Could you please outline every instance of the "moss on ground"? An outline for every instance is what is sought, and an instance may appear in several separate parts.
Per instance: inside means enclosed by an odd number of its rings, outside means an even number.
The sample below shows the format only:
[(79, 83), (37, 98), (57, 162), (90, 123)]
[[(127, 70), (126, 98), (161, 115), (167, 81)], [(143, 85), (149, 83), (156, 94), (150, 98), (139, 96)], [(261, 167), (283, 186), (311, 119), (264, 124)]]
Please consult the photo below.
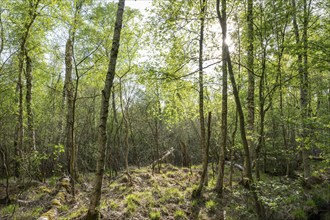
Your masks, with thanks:
[[(229, 189), (229, 181), (226, 177), (224, 181), (225, 189), (222, 201), (214, 191), (215, 182), (210, 169), (208, 186), (204, 190), (201, 198), (192, 199), (191, 195), (194, 189), (198, 186), (200, 165), (192, 168), (192, 174), (188, 168), (178, 168), (171, 165), (163, 164), (161, 172), (152, 174), (150, 168), (132, 169), (131, 173), (133, 185), (129, 184), (124, 174), (114, 179), (106, 177), (102, 190), (102, 197), (100, 209), (104, 219), (204, 219), (217, 219), (225, 217), (229, 219), (256, 219), (253, 202), (249, 193), (244, 187), (239, 184), (241, 176), (240, 171), (235, 170), (233, 177), (233, 187)], [(255, 182), (258, 195), (265, 207), (267, 216), (271, 216), (274, 219), (307, 219), (311, 213), (316, 212), (323, 206), (329, 205), (330, 195), (330, 186), (326, 172), (320, 174), (324, 180), (305, 189), (300, 179), (276, 178), (262, 174), (262, 181)], [(58, 207), (58, 219), (79, 219), (86, 214), (91, 194), (92, 174), (84, 175), (85, 183), (76, 184), (77, 195), (73, 203), (68, 202), (65, 194), (58, 193), (56, 198), (52, 194), (55, 190), (54, 178), (47, 180), (45, 184), (30, 187), (21, 192), (13, 193), (12, 198), (31, 201), (33, 205), (23, 204), (12, 204), (6, 207), (0, 207), (0, 219), (7, 219), (14, 213), (10, 219), (35, 219), (50, 208), (52, 204)], [(229, 168), (225, 170), (228, 177)]]

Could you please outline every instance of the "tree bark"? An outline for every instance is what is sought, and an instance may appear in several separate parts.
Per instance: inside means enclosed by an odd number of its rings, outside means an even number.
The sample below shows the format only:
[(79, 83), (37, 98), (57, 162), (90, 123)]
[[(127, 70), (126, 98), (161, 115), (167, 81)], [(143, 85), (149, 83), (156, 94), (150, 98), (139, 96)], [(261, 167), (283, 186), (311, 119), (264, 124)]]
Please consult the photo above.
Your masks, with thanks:
[(32, 73), (32, 62), (30, 56), (29, 56), (27, 51), (25, 51), (26, 63), (26, 70), (25, 75), (26, 73), (26, 98), (27, 118), (27, 126), (28, 126), (27, 130), (28, 136), (27, 143), (28, 151), (31, 151), (36, 150), (35, 135), (34, 124), (34, 120), (33, 113), (31, 105), (32, 105), (32, 78), (33, 80)]
[[(264, 208), (259, 200), (256, 191), (255, 193), (254, 181), (252, 175), (251, 161), (250, 156), (250, 152), (245, 129), (245, 122), (244, 115), (239, 96), (238, 90), (235, 79), (232, 64), (228, 46), (226, 44), (224, 49), (226, 54), (228, 69), (230, 80), (232, 84), (235, 101), (239, 119), (241, 136), (244, 152), (244, 158), (245, 162), (244, 171), (244, 175), (247, 181), (246, 180), (246, 185), (250, 192), (252, 196), (255, 203), (256, 210), (258, 217), (258, 219), (266, 219), (265, 215), (265, 211)], [(222, 22), (222, 18), (218, 13), (218, 18), (221, 25)], [(225, 4), (226, 1), (227, 0), (223, 0)]]
[(75, 70), (77, 77), (76, 89), (74, 87), (72, 78), (73, 70), (74, 52), (74, 48), (75, 36), (78, 23), (78, 17), (80, 13), (84, 0), (82, 0), (77, 2), (75, 6), (75, 10), (72, 27), (69, 31), (69, 36), (66, 43), (65, 56), (65, 94), (67, 110), (66, 115), (66, 151), (68, 170), (70, 177), (71, 188), (73, 197), (75, 196), (75, 182), (77, 178), (76, 158), (77, 156), (77, 146), (75, 142), (75, 105), (77, 96), (78, 82), (79, 79), (77, 71), (77, 67), (75, 65)]
[(125, 109), (123, 103), (122, 85), (122, 81), (121, 77), (119, 81), (120, 93), (120, 103), (122, 115), (123, 120), (124, 124), (125, 136), (124, 135), (125, 155), (125, 165), (126, 173), (128, 177), (130, 184), (132, 184), (132, 180), (129, 169), (129, 164), (128, 160), (130, 147), (129, 144), (129, 133), (128, 114), (128, 104), (127, 102)]
[(18, 105), (18, 109), (17, 122), (15, 129), (15, 134), (14, 145), (15, 155), (17, 158), (15, 161), (15, 176), (18, 177), (20, 176), (20, 170), (21, 164), (19, 160), (22, 159), (23, 147), (24, 128), (23, 125), (23, 93), (22, 76), (24, 61), (24, 49), (22, 49), (23, 48), (25, 47), (25, 43), (24, 41), (24, 46), (22, 42), (21, 47), (21, 51), (19, 55), (19, 70), (17, 84), (16, 89), (16, 93), (18, 93), (18, 97), (16, 99)]
[[(17, 125), (16, 123), (15, 131), (14, 146), (15, 156), (20, 159), (22, 159), (22, 154), (24, 150), (23, 148), (24, 142), (24, 136), (23, 113), (23, 90), (22, 75), (24, 67), (25, 55), (27, 41), (29, 36), (30, 30), (37, 16), (37, 11), (40, 0), (38, 0), (34, 3), (32, 3), (28, 9), (29, 19), (24, 25), (24, 31), (23, 35), (20, 40), (20, 46), (18, 56), (18, 78), (17, 82), (16, 93), (18, 93), (18, 98), (16, 99), (18, 106)], [(20, 168), (20, 161), (16, 159), (14, 168), (15, 176), (18, 177), (20, 176), (19, 170)]]
[(9, 180), (10, 176), (9, 175), (8, 168), (7, 164), (8, 164), (6, 155), (5, 151), (0, 148), (0, 152), (2, 157), (3, 163), (4, 164), (2, 164), (4, 168), (6, 181), (5, 192), (5, 198), (3, 198), (5, 206), (6, 204), (7, 206), (10, 202), (9, 191)]
[(106, 132), (106, 128), (108, 115), (109, 101), (111, 90), (113, 86), (113, 82), (115, 75), (117, 59), (120, 41), (120, 37), (122, 26), (123, 16), (125, 4), (125, 0), (119, 0), (114, 31), (112, 43), (112, 47), (111, 51), (110, 60), (108, 67), (104, 89), (102, 91), (102, 95), (101, 106), (99, 127), (98, 136), (98, 156), (96, 172), (93, 194), (91, 198), (89, 207), (86, 219), (98, 219), (100, 214), (100, 210), (99, 210), (101, 194), (102, 183), (104, 171), (104, 165), (106, 145), (107, 139)]
[(201, 1), (200, 22), (200, 28), (199, 49), (199, 109), (200, 131), (201, 132), (200, 139), (200, 144), (202, 152), (202, 172), (200, 181), (197, 190), (193, 192), (193, 196), (198, 198), (201, 194), (204, 185), (205, 179), (207, 173), (208, 159), (208, 154), (206, 144), (206, 139), (204, 113), (204, 94), (203, 73), (203, 52), (204, 30), (205, 13), (206, 9), (206, 0)]
[(225, 160), (227, 144), (227, 117), (228, 113), (227, 102), (227, 67), (228, 59), (226, 51), (227, 21), (226, 4), (226, 0), (222, 0), (221, 5), (221, 14), (220, 11), (220, 0), (217, 0), (216, 5), (217, 14), (219, 19), (222, 30), (222, 107), (221, 130), (221, 143), (219, 165), (219, 172), (217, 180), (215, 189), (220, 197), (222, 197), (223, 189), (224, 170), (225, 166)]
[(224, 48), (226, 49), (228, 60), (228, 70), (233, 89), (233, 92), (237, 109), (238, 112), (241, 137), (244, 151), (245, 166), (244, 167), (244, 175), (247, 180), (246, 184), (252, 195), (253, 199), (255, 203), (257, 215), (260, 220), (266, 219), (265, 215), (265, 211), (264, 208), (259, 200), (254, 187), (254, 181), (252, 176), (252, 172), (249, 147), (246, 136), (244, 115), (240, 100), (236, 83), (233, 70), (230, 56), (228, 47)]
[(253, 0), (248, 0), (247, 3), (247, 39), (248, 43), (247, 54), (247, 64), (248, 80), (247, 103), (248, 112), (247, 123), (247, 136), (248, 142), (250, 149), (251, 162), (253, 162), (255, 158), (255, 153), (253, 135), (254, 137), (254, 121), (255, 115), (254, 111), (255, 107), (254, 100), (255, 87), (254, 68), (254, 45), (253, 43), (254, 39), (253, 16)]
[(264, 90), (266, 74), (266, 45), (263, 44), (263, 37), (261, 36), (260, 38), (262, 50), (262, 56), (261, 61), (262, 63), (261, 68), (261, 72), (259, 84), (259, 90), (258, 94), (259, 100), (259, 135), (257, 145), (255, 148), (255, 169), (256, 179), (260, 181), (260, 152), (261, 150), (264, 146), (264, 126), (266, 110), (265, 109), (265, 99)]
[[(110, 162), (111, 167), (111, 171), (113, 170), (116, 177), (119, 170), (119, 164), (118, 159), (119, 161), (119, 157), (120, 139), (120, 135), (121, 126), (123, 121), (122, 119), (119, 123), (118, 116), (116, 105), (116, 98), (114, 90), (116, 88), (113, 88), (111, 93), (112, 95), (112, 106), (114, 121), (114, 132), (112, 140), (112, 146), (113, 148), (112, 153), (110, 149), (108, 157)], [(110, 148), (111, 150), (111, 145)]]
[(297, 58), (298, 68), (298, 72), (300, 76), (300, 100), (301, 122), (301, 148), (303, 163), (304, 177), (307, 178), (310, 176), (309, 148), (308, 131), (308, 126), (306, 122), (309, 117), (308, 104), (309, 100), (308, 89), (309, 85), (308, 80), (308, 54), (307, 56), (308, 48), (308, 37), (307, 33), (308, 29), (308, 17), (309, 11), (308, 13), (310, 2), (307, 6), (307, 0), (303, 0), (303, 32), (301, 38), (300, 37), (299, 27), (297, 21), (297, 10), (296, 1), (292, 0), (292, 6), (294, 10), (293, 17), (293, 22), (295, 38), (298, 51)]
[(75, 135), (74, 126), (74, 100), (73, 93), (74, 87), (73, 89), (72, 74), (72, 57), (73, 43), (71, 39), (71, 37), (70, 36), (66, 43), (65, 58), (65, 67), (66, 65), (65, 74), (65, 84), (67, 99), (66, 98), (67, 104), (66, 102), (67, 107), (66, 122), (66, 150), (68, 170), (69, 174), (70, 174), (71, 182), (73, 195), (74, 193), (74, 180), (76, 179), (75, 172), (75, 140), (74, 133)]
[[(211, 135), (212, 131), (211, 130), (211, 125), (212, 113), (210, 112), (208, 112), (207, 130), (207, 136), (206, 147), (207, 157), (209, 157), (209, 151), (210, 147)], [(209, 176), (207, 171), (204, 183), (204, 186), (208, 186), (208, 178)]]
[(187, 147), (184, 141), (180, 141), (181, 152), (182, 160), (182, 166), (185, 167), (190, 167), (190, 163), (189, 156), (187, 151)]
[[(280, 36), (278, 32), (276, 32), (277, 45), (278, 44), (279, 45), (279, 49), (277, 57), (277, 72), (279, 79), (279, 93), (280, 91), (279, 98), (279, 104), (281, 120), (281, 127), (283, 142), (284, 148), (286, 152), (286, 160), (287, 166), (286, 171), (286, 175), (289, 176), (291, 171), (290, 170), (290, 165), (289, 148), (287, 138), (287, 132), (284, 121), (285, 115), (284, 116), (283, 105), (283, 79), (281, 65), (282, 67), (282, 60), (284, 49), (284, 39), (286, 31), (287, 24), (287, 19)], [(288, 16), (285, 18), (288, 19)]]
[(235, 113), (235, 118), (234, 129), (232, 133), (231, 143), (230, 148), (230, 168), (229, 185), (232, 190), (233, 171), (234, 163), (233, 161), (234, 157), (233, 159), (234, 154), (235, 140), (237, 129), (238, 118), (237, 109)]

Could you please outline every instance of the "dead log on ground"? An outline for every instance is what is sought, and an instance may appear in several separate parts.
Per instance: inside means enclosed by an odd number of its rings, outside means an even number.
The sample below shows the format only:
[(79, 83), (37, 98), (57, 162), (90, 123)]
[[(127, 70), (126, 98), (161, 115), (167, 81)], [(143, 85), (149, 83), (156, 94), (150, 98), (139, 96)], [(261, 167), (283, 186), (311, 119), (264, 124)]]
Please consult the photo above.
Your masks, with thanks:
[[(234, 163), (233, 166), (241, 171), (245, 170), (244, 169), (244, 167), (242, 165)], [(229, 161), (225, 161), (226, 164), (230, 165), (232, 163)]]
[(174, 148), (173, 147), (171, 148), (160, 158), (156, 160), (150, 165), (149, 166), (153, 167), (157, 164), (163, 161), (174, 152)]
[(70, 187), (71, 187), (69, 178), (65, 177), (65, 178), (60, 179), (59, 186), (58, 184), (59, 189), (54, 199), (52, 199), (51, 204), (51, 208), (46, 212), (39, 217), (38, 220), (53, 220), (58, 218), (58, 211), (61, 206), (66, 203), (67, 203), (70, 191), (71, 191)]

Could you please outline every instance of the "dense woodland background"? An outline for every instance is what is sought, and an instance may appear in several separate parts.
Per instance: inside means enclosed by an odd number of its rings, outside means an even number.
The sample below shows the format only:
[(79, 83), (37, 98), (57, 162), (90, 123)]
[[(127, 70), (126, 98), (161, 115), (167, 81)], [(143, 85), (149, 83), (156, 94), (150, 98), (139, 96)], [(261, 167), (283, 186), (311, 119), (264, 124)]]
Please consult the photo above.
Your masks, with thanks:
[[(202, 164), (199, 183), (192, 192), (193, 198), (201, 196), (208, 168), (213, 172), (216, 191), (221, 198), (227, 180), (234, 170), (224, 170), (228, 161), (243, 171), (242, 183), (251, 193), (255, 206), (255, 218), (266, 219), (268, 203), (260, 201), (255, 191), (256, 184), (262, 182), (265, 173), (274, 177), (302, 178), (306, 184), (314, 184), (311, 178), (329, 175), (330, 156), (330, 0), (272, 0), (254, 1), (208, 0), (194, 1), (154, 0), (151, 7), (144, 10), (130, 8), (127, 0), (121, 28), (118, 6), (125, 2), (82, 0), (1, 0), (0, 7), (0, 173), (3, 184), (0, 188), (6, 204), (11, 201), (9, 186), (18, 182), (23, 184), (33, 180), (44, 181), (50, 177), (68, 176), (71, 183), (71, 194), (75, 195), (75, 183), (80, 184), (87, 173), (97, 172), (97, 177), (103, 178), (103, 171), (112, 178), (124, 170), (132, 185), (130, 170), (151, 165), (152, 173), (159, 173), (164, 162), (186, 167)], [(109, 92), (108, 117), (102, 109), (107, 99), (105, 81), (112, 74), (112, 79)], [(106, 145), (102, 155), (102, 129), (105, 129)], [(119, 47), (118, 58), (114, 50)], [(106, 121), (106, 126), (102, 126), (102, 119)]]

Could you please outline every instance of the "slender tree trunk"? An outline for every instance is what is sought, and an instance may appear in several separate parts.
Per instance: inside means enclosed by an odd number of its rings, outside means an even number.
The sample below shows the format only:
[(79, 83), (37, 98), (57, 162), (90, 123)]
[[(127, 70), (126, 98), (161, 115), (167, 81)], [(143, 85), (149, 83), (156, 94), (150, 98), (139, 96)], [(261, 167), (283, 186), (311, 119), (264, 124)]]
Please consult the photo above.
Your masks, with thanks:
[[(156, 97), (155, 107), (156, 115), (153, 120), (154, 124), (154, 134), (153, 132), (155, 147), (153, 150), (153, 161), (157, 161), (157, 163), (154, 163), (152, 167), (152, 173), (156, 172), (155, 171), (155, 166), (157, 165), (158, 172), (160, 172), (161, 166), (161, 161), (157, 159), (161, 158), (160, 157), (160, 145), (159, 141), (160, 137), (160, 130), (161, 123), (160, 119), (162, 110), (161, 111), (160, 97), (159, 86), (157, 82), (156, 85), (156, 89), (155, 93)], [(151, 128), (153, 127), (151, 126), (150, 126)]]
[(4, 167), (5, 176), (6, 180), (5, 193), (4, 204), (7, 205), (12, 201), (10, 201), (9, 192), (9, 178), (10, 178), (7, 166), (8, 162), (7, 161), (6, 153), (0, 146), (0, 151), (2, 158), (3, 162), (2, 166)]
[(225, 164), (225, 160), (227, 144), (227, 117), (228, 113), (227, 102), (227, 62), (226, 43), (227, 27), (226, 0), (222, 0), (221, 5), (221, 14), (220, 11), (220, 0), (217, 0), (217, 6), (216, 6), (218, 17), (220, 18), (220, 22), (222, 30), (222, 60), (223, 58), (222, 65), (222, 116), (221, 121), (221, 143), (219, 165), (219, 172), (217, 180), (215, 189), (221, 198), (222, 197), (223, 189), (223, 185)]
[[(260, 156), (260, 152), (263, 147), (264, 141), (264, 127), (265, 117), (264, 102), (264, 98), (263, 96), (259, 94), (259, 99), (261, 98), (259, 105), (260, 111), (260, 127), (258, 141), (256, 148), (256, 151), (255, 156), (256, 154), (255, 163), (255, 167), (256, 179), (259, 180), (260, 180), (260, 160), (261, 160)], [(261, 85), (259, 86), (259, 90), (262, 89), (263, 91), (263, 86)], [(259, 93), (262, 93), (260, 90)], [(262, 84), (261, 82), (259, 83)], [(262, 78), (261, 80), (263, 80)]]
[(227, 46), (226, 48), (228, 60), (228, 70), (233, 89), (233, 92), (237, 109), (238, 112), (241, 137), (244, 151), (245, 166), (244, 167), (244, 176), (247, 180), (246, 184), (250, 191), (252, 195), (253, 199), (255, 203), (257, 215), (260, 220), (266, 219), (265, 215), (265, 211), (264, 208), (259, 200), (254, 187), (254, 181), (252, 175), (252, 171), (250, 157), (250, 153), (245, 130), (245, 124), (244, 115), (240, 100), (236, 83), (232, 66), (230, 54)]
[(229, 185), (232, 190), (233, 171), (233, 164), (234, 166), (233, 158), (234, 154), (235, 140), (237, 130), (238, 118), (237, 110), (236, 109), (235, 116), (235, 120), (234, 129), (232, 135), (232, 142), (230, 148), (230, 162), (231, 160), (230, 166), (230, 170)]
[(283, 28), (280, 32), (276, 32), (276, 36), (277, 44), (279, 49), (277, 57), (277, 72), (279, 80), (279, 99), (280, 97), (279, 104), (281, 120), (281, 127), (283, 142), (284, 148), (286, 152), (286, 175), (289, 176), (290, 174), (290, 163), (289, 148), (287, 138), (287, 131), (285, 125), (285, 117), (283, 109), (283, 82), (282, 67), (281, 69), (282, 64), (282, 60), (284, 49), (284, 43), (287, 25), (288, 19), (288, 12), (286, 15), (286, 22)]
[[(24, 136), (23, 113), (23, 88), (22, 75), (24, 67), (25, 55), (27, 41), (29, 36), (30, 30), (37, 16), (37, 11), (40, 0), (38, 0), (30, 4), (28, 21), (25, 23), (24, 28), (25, 30), (20, 42), (20, 47), (18, 55), (18, 78), (16, 90), (16, 93), (18, 93), (17, 103), (18, 105), (18, 111), (17, 122), (15, 130), (15, 137), (14, 142), (15, 156), (22, 160), (22, 154), (24, 150)], [(17, 159), (15, 162), (15, 176), (19, 176), (20, 163)]]
[[(122, 82), (121, 77), (119, 81), (120, 93), (120, 103), (121, 109), (124, 125), (125, 134), (124, 138), (125, 152), (125, 165), (126, 173), (128, 177), (130, 184), (132, 184), (132, 180), (129, 169), (129, 164), (128, 160), (129, 154), (129, 134), (128, 115), (128, 107), (127, 105), (124, 109), (123, 102), (122, 86)], [(127, 104), (128, 106), (128, 103)]]
[(116, 141), (120, 138), (117, 138), (118, 136), (119, 129), (120, 125), (118, 119), (116, 106), (116, 102), (114, 88), (111, 93), (112, 95), (112, 106), (114, 122), (114, 131), (112, 143), (113, 150), (111, 152), (111, 145), (110, 148), (108, 157), (109, 159), (111, 173), (113, 169), (114, 173), (115, 171), (115, 177), (117, 174), (117, 165), (116, 161), (117, 161), (115, 156), (117, 151), (117, 145), (119, 145), (119, 141)]
[(203, 164), (201, 178), (199, 184), (199, 186), (196, 191), (193, 192), (193, 196), (198, 198), (201, 194), (204, 185), (205, 179), (207, 173), (208, 159), (208, 154), (206, 144), (206, 139), (204, 113), (204, 93), (203, 72), (203, 52), (204, 30), (205, 13), (206, 9), (206, 0), (201, 1), (200, 22), (200, 28), (199, 49), (199, 110), (200, 130), (201, 134), (200, 139), (200, 144), (202, 152), (202, 162)]
[[(67, 96), (66, 91), (66, 82), (64, 78), (64, 80), (62, 92), (62, 98), (60, 106), (60, 117), (58, 123), (59, 135), (57, 143), (60, 144), (64, 144), (64, 138), (66, 133), (65, 128), (66, 130), (65, 124), (66, 118), (66, 114), (63, 113), (68, 111), (66, 111), (66, 100)], [(61, 78), (61, 73), (60, 76)]]
[[(256, 179), (260, 181), (260, 160), (261, 160), (260, 156), (260, 152), (263, 147), (264, 139), (264, 131), (265, 113), (266, 115), (265, 106), (265, 101), (264, 88), (265, 80), (266, 74), (265, 76), (266, 70), (266, 45), (263, 45), (263, 41), (261, 41), (263, 51), (262, 56), (262, 67), (260, 79), (259, 84), (259, 95), (258, 93), (259, 99), (259, 112), (260, 116), (259, 118), (260, 122), (259, 127), (259, 135), (257, 145), (255, 149), (255, 167)], [(263, 40), (263, 37), (261, 37), (261, 40)]]
[[(235, 79), (232, 64), (229, 49), (227, 44), (224, 48), (226, 55), (229, 75), (231, 83), (233, 88), (233, 92), (234, 96), (240, 124), (240, 128), (241, 136), (244, 152), (244, 158), (245, 162), (244, 171), (244, 176), (246, 180), (245, 184), (249, 190), (254, 200), (256, 209), (257, 215), (260, 220), (266, 219), (265, 212), (264, 208), (258, 198), (254, 185), (254, 181), (252, 175), (251, 161), (250, 156), (250, 152), (245, 129), (245, 122), (244, 115), (239, 96), (238, 89)], [(218, 19), (222, 28), (222, 23), (227, 22), (223, 18), (219, 12), (218, 15)], [(222, 4), (226, 4), (226, 0), (223, 0)], [(216, 5), (219, 6), (219, 3)]]
[[(159, 125), (157, 117), (154, 119), (155, 129), (155, 143), (156, 147), (155, 152), (154, 154), (157, 159), (156, 159), (157, 161), (160, 157), (159, 148)], [(153, 166), (153, 170), (154, 170), (154, 166), (157, 165), (158, 172), (160, 172), (160, 160), (159, 163), (158, 163)]]
[(17, 158), (15, 161), (15, 176), (18, 177), (20, 176), (20, 169), (21, 165), (19, 160), (22, 159), (22, 155), (24, 150), (23, 147), (24, 128), (23, 123), (23, 87), (22, 76), (24, 65), (24, 55), (25, 45), (27, 37), (28, 34), (26, 32), (25, 36), (22, 41), (19, 55), (19, 61), (18, 78), (16, 88), (16, 94), (18, 94), (16, 99), (18, 106), (17, 123), (15, 129), (15, 138), (14, 143), (15, 155)]
[(184, 141), (180, 141), (181, 150), (182, 160), (182, 166), (185, 167), (189, 167), (189, 158), (187, 150), (187, 147)]
[(308, 65), (307, 67), (308, 57), (307, 53), (308, 45), (308, 37), (307, 33), (308, 27), (308, 14), (310, 2), (307, 6), (307, 0), (303, 0), (303, 31), (301, 39), (300, 36), (299, 29), (297, 21), (297, 10), (296, 1), (292, 0), (292, 6), (294, 10), (293, 17), (293, 23), (296, 42), (298, 49), (297, 61), (298, 63), (298, 70), (300, 77), (300, 99), (301, 121), (301, 144), (303, 164), (304, 176), (307, 179), (310, 175), (309, 149), (308, 127), (306, 122), (309, 117), (308, 104), (309, 100), (308, 89), (309, 86), (308, 81)]
[[(207, 141), (206, 146), (207, 158), (209, 155), (210, 142), (211, 138), (211, 124), (212, 114), (210, 111), (208, 114), (207, 129)], [(204, 183), (204, 186), (208, 186), (208, 173), (207, 171)]]
[(27, 118), (27, 127), (28, 125), (27, 131), (28, 135), (28, 139), (27, 143), (28, 151), (36, 150), (35, 136), (34, 123), (34, 119), (32, 110), (31, 106), (32, 98), (32, 62), (30, 57), (29, 56), (27, 51), (25, 52), (26, 60), (26, 73), (25, 71), (26, 79), (26, 98)]
[(23, 59), (24, 55), (22, 50), (19, 56), (19, 70), (17, 83), (16, 90), (17, 95), (15, 96), (18, 96), (16, 100), (17, 100), (18, 107), (17, 122), (15, 129), (15, 138), (14, 143), (15, 155), (17, 158), (15, 161), (15, 176), (18, 177), (20, 176), (20, 170), (21, 164), (19, 160), (22, 159), (23, 145), (24, 130), (23, 123), (23, 95), (22, 74), (24, 61)]
[(108, 115), (109, 101), (111, 90), (113, 86), (113, 82), (115, 75), (117, 59), (118, 54), (123, 17), (125, 4), (125, 0), (119, 0), (114, 31), (112, 43), (112, 47), (111, 51), (110, 60), (106, 77), (105, 85), (102, 91), (102, 96), (100, 117), (98, 139), (98, 156), (94, 188), (86, 218), (87, 220), (92, 219), (98, 219), (100, 212), (99, 208), (100, 204), (102, 183), (104, 171), (104, 165), (106, 146), (107, 139), (106, 132), (106, 128)]
[(69, 36), (66, 43), (65, 56), (65, 90), (67, 111), (66, 114), (66, 148), (68, 171), (70, 175), (72, 195), (75, 196), (75, 182), (77, 178), (77, 161), (76, 161), (78, 149), (75, 140), (75, 106), (77, 95), (79, 79), (77, 66), (75, 64), (75, 72), (77, 77), (76, 86), (73, 85), (72, 75), (73, 73), (74, 51), (74, 44), (76, 31), (78, 23), (78, 17), (80, 13), (84, 0), (76, 2), (75, 11), (73, 19), (73, 24), (69, 32)]
[(130, 115), (129, 109), (127, 109), (127, 115), (129, 131), (131, 139), (132, 147), (132, 159), (134, 164), (138, 165), (138, 169), (140, 167), (139, 163), (139, 159), (136, 145), (135, 138), (133, 130), (132, 121)]
[[(283, 142), (284, 148), (286, 152), (286, 175), (289, 176), (291, 171), (290, 170), (290, 158), (289, 153), (290, 155), (289, 148), (287, 141), (287, 133), (285, 125), (285, 121), (284, 119), (285, 117), (283, 109), (283, 80), (281, 66), (282, 56), (284, 48), (282, 44), (282, 48), (281, 51), (278, 56), (277, 69), (277, 70), (279, 77), (279, 84), (280, 100), (279, 104), (280, 109), (281, 121), (281, 127)], [(284, 39), (284, 35), (283, 33), (283, 37)]]
[(248, 110), (247, 125), (247, 137), (251, 155), (251, 162), (253, 162), (255, 158), (254, 139), (253, 140), (254, 132), (254, 121), (255, 115), (254, 111), (255, 107), (254, 100), (255, 87), (254, 70), (254, 39), (253, 16), (253, 0), (248, 0), (247, 3), (247, 39), (248, 43), (247, 54), (247, 65), (248, 79), (247, 106)]
[(67, 100), (66, 106), (67, 104), (66, 123), (66, 149), (67, 161), (68, 171), (70, 175), (72, 188), (72, 189), (74, 193), (74, 181), (76, 177), (75, 176), (75, 151), (74, 124), (73, 101), (74, 97), (73, 93), (74, 87), (73, 89), (72, 74), (72, 57), (73, 43), (71, 39), (71, 37), (70, 36), (66, 43), (65, 58), (65, 67), (66, 65), (65, 74), (65, 85), (67, 97), (66, 102)]
[(311, 119), (310, 118), (310, 104), (309, 85), (309, 81), (308, 76), (309, 78), (308, 67), (308, 27), (309, 13), (310, 3), (307, 3), (307, 0), (304, 0), (304, 10), (302, 42), (303, 46), (303, 73), (301, 85), (302, 86), (301, 91), (301, 108), (303, 109), (303, 113), (302, 117), (303, 121), (303, 129), (302, 133), (303, 145), (303, 159), (304, 173), (304, 177), (306, 178), (310, 177), (311, 170), (310, 165), (309, 157), (310, 151), (310, 138), (308, 134), (309, 127), (307, 120)]
[(0, 57), (2, 53), (4, 48), (5, 34), (3, 23), (2, 18), (2, 14), (4, 11), (5, 10), (1, 10), (0, 13)]

